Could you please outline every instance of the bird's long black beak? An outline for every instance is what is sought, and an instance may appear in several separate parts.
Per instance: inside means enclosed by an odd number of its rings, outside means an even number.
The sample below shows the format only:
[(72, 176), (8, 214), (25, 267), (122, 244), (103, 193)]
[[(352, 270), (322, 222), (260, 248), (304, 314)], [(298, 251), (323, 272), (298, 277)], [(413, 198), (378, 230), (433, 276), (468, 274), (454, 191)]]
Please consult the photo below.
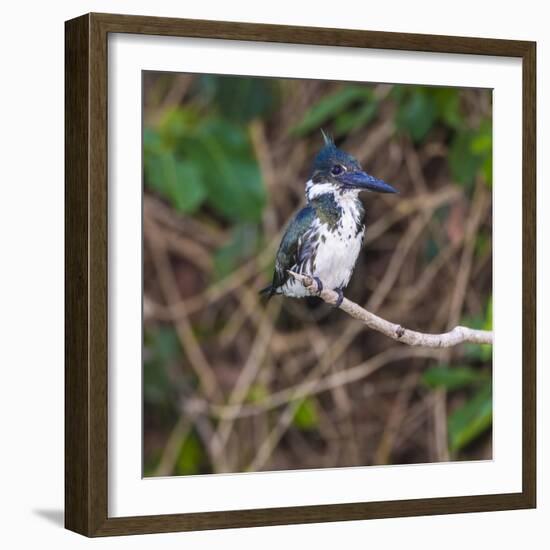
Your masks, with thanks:
[(345, 185), (359, 189), (382, 193), (399, 193), (396, 189), (390, 185), (362, 171), (345, 172), (340, 178), (340, 179)]

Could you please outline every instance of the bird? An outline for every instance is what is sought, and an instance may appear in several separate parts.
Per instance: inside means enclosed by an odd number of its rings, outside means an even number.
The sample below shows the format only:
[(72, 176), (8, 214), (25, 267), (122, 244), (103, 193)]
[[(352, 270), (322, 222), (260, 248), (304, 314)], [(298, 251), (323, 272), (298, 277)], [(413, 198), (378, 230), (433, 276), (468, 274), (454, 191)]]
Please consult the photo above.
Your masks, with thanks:
[(359, 195), (362, 191), (385, 193), (398, 193), (397, 189), (387, 183), (368, 174), (362, 169), (360, 163), (350, 154), (338, 148), (330, 135), (321, 130), (324, 143), (314, 159), (309, 178), (305, 185), (306, 205), (295, 215), (286, 228), (276, 255), (275, 266), (272, 283), (259, 292), (270, 298), (275, 295), (299, 298), (311, 295), (302, 283), (291, 276), (289, 270), (310, 277), (317, 283), (317, 290), (320, 294), (324, 287), (334, 290), (339, 295), (334, 307), (339, 307), (343, 300), (343, 293), (350, 280), (362, 246), (365, 232), (365, 211)]

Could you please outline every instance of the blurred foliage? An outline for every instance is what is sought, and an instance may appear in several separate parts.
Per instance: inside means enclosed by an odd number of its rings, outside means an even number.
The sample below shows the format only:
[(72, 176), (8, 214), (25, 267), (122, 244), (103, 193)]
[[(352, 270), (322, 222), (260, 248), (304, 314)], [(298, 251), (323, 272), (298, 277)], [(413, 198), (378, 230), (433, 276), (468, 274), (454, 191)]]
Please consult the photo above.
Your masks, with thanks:
[[(449, 157), (451, 174), (456, 181), (468, 188), (472, 188), (476, 175), (481, 175), (490, 187), (492, 183), (492, 130), (491, 121), (488, 117), (475, 127), (467, 122), (462, 114), (460, 102), (460, 89), (419, 86), (394, 86), (391, 95), (395, 102), (395, 124), (398, 131), (417, 143), (424, 141), (432, 129), (437, 125), (445, 127), (449, 133), (450, 149)], [(375, 118), (379, 110), (380, 101), (371, 88), (349, 84), (321, 99), (307, 111), (300, 122), (291, 129), (292, 134), (302, 136), (325, 125), (330, 124), (336, 137), (364, 128)]]
[(448, 418), (449, 449), (453, 453), (458, 452), (486, 431), (492, 425), (492, 383), (490, 375), (484, 371), (480, 371), (464, 366), (454, 366), (443, 365), (433, 368), (427, 369), (423, 376), (423, 382), (431, 388), (443, 388), (450, 392), (467, 389), (473, 392), (462, 405), (453, 411)]
[[(205, 290), (205, 284), (223, 284), (248, 260), (257, 256), (294, 211), (303, 199), (303, 186), (312, 156), (321, 144), (320, 127), (332, 134), (338, 142), (357, 150), (383, 125), (389, 128), (381, 159), (369, 158), (383, 178), (388, 163), (403, 163), (393, 172), (405, 197), (412, 188), (401, 152), (411, 147), (423, 163), (422, 168), (430, 192), (433, 180), (460, 187), (469, 206), (477, 181), (492, 187), (492, 129), (490, 92), (430, 86), (347, 83), (206, 75), (151, 74), (145, 79), (144, 98), (143, 157), (145, 193), (157, 198), (180, 218), (198, 220), (204, 230), (212, 231), (208, 245), (210, 269), (194, 270), (174, 262), (174, 277), (184, 296), (194, 296)], [(444, 388), (448, 393), (448, 419), (449, 451), (458, 459), (489, 433), (492, 421), (491, 346), (462, 345), (460, 356), (439, 365), (426, 361), (422, 381), (423, 392)], [(164, 319), (147, 322), (144, 332), (145, 473), (152, 476), (161, 459), (162, 443), (178, 417), (181, 389), (174, 381), (190, 368), (174, 327)], [(218, 342), (218, 336), (226, 329), (224, 318), (246, 301), (245, 295), (194, 320), (191, 330), (206, 353), (218, 353), (225, 359), (217, 375), (231, 388), (236, 375), (226, 363), (241, 365), (238, 351)], [(472, 302), (476, 307), (467, 307), (460, 323), (475, 328), (492, 328), (492, 303), (490, 292), (491, 265), (483, 263), (492, 253), (490, 220), (474, 237), (474, 254), (480, 268)], [(445, 229), (445, 234), (433, 230), (423, 234), (416, 262), (423, 266), (436, 261), (447, 245), (464, 232), (464, 212), (445, 203), (434, 211), (434, 226)], [(178, 446), (173, 473), (185, 476), (210, 471), (209, 457), (200, 433), (192, 428)], [(320, 396), (302, 398), (292, 415), (291, 428), (303, 438), (322, 432), (325, 421)], [(291, 185), (268, 190), (266, 172), (254, 129), (259, 121), (274, 168), (300, 190), (293, 196)], [(273, 392), (282, 370), (270, 379), (253, 381), (243, 400), (251, 406), (262, 406)], [(369, 277), (381, 278), (385, 264), (383, 252), (391, 249), (394, 239), (369, 248)], [(163, 301), (154, 276), (145, 274), (145, 293), (158, 303)], [(410, 319), (428, 319), (438, 304), (412, 309)], [(297, 315), (285, 316), (288, 332), (303, 327)], [(285, 171), (297, 150), (301, 159), (298, 172)], [(258, 267), (258, 274), (270, 278), (274, 262)], [(355, 342), (356, 357), (366, 349), (369, 357), (375, 352)], [(186, 374), (185, 383), (197, 390), (197, 379)], [(434, 295), (445, 285), (442, 279), (433, 282)], [(194, 225), (189, 237), (201, 242)], [(395, 228), (398, 235), (407, 229), (404, 225)], [(246, 329), (245, 321), (233, 339)]]
[(451, 413), (448, 420), (448, 426), (450, 450), (453, 453), (458, 452), (490, 427), (492, 423), (492, 386), (489, 381), (480, 387), (473, 396), (462, 406)]
[(330, 121), (334, 120), (334, 133), (336, 137), (359, 128), (369, 123), (377, 113), (377, 102), (372, 90), (363, 86), (348, 85), (323, 98), (309, 109), (298, 124), (291, 129), (291, 133), (298, 136), (304, 135), (312, 131), (318, 131), (322, 126)]
[(247, 401), (249, 403), (260, 404), (265, 401), (269, 394), (268, 390), (263, 384), (258, 383), (252, 384), (248, 392)]
[[(256, 117), (268, 117), (276, 108), (282, 94), (276, 79), (225, 77), (206, 75), (196, 80), (193, 90), (196, 101), (168, 109), (154, 125), (146, 125), (144, 132), (144, 156), (145, 184), (169, 200), (177, 211), (187, 214), (196, 213), (202, 205), (208, 205), (230, 222), (256, 222), (260, 220), (266, 197), (260, 169), (253, 153), (246, 124)], [(476, 176), (482, 176), (488, 185), (492, 185), (492, 123), (488, 116), (474, 126), (461, 114), (460, 89), (422, 86), (393, 86), (390, 94), (394, 104), (396, 131), (417, 143), (427, 140), (430, 132), (438, 125), (447, 130), (449, 146), (449, 166), (452, 177), (467, 188), (471, 188)], [(309, 108), (290, 130), (290, 135), (303, 136), (328, 125), (336, 137), (365, 128), (378, 115), (380, 102), (372, 88), (354, 84), (347, 84), (321, 98)]]
[(298, 429), (306, 431), (314, 429), (318, 426), (319, 422), (318, 413), (316, 403), (312, 398), (306, 398), (301, 401), (297, 408), (293, 419), (293, 423)]
[(192, 433), (185, 439), (180, 449), (176, 464), (175, 475), (191, 475), (200, 473), (200, 467), (204, 460), (204, 452), (201, 444), (196, 434)]
[(198, 79), (195, 86), (196, 102), (167, 109), (156, 124), (146, 126), (144, 130), (144, 157), (145, 185), (169, 200), (177, 211), (187, 214), (196, 213), (202, 205), (208, 206), (229, 222), (256, 222), (260, 220), (266, 197), (260, 169), (252, 150), (246, 124), (249, 119), (269, 111), (274, 105), (275, 99), (272, 80), (225, 78), (211, 76)]
[(222, 279), (227, 276), (243, 261), (253, 256), (258, 249), (261, 242), (261, 235), (259, 227), (253, 224), (244, 224), (235, 224), (231, 231), (231, 235), (230, 240), (216, 251), (214, 258), (214, 274), (216, 279)]
[(192, 215), (204, 203), (230, 222), (259, 221), (265, 201), (265, 193), (259, 169), (251, 150), (249, 139), (245, 130), (218, 117), (203, 118), (191, 109), (187, 111), (180, 109), (166, 113), (156, 130), (146, 129), (144, 133), (144, 163), (146, 184), (169, 200), (178, 211)]
[[(469, 366), (449, 365), (439, 365), (424, 372), (422, 379), (425, 384), (432, 388), (443, 388), (450, 392), (461, 390), (466, 390), (468, 396), (464, 403), (449, 415), (448, 422), (449, 450), (455, 454), (488, 430), (492, 424), (492, 380), (490, 372), (473, 368)], [(474, 363), (482, 365), (490, 361), (492, 357), (492, 345), (477, 345), (469, 343), (465, 345), (467, 358)], [(489, 297), (484, 319), (476, 318), (464, 319), (462, 324), (473, 328), (492, 330), (492, 299)]]
[[(462, 324), (476, 329), (489, 330), (493, 330), (492, 321), (492, 296), (488, 296), (484, 315), (463, 317)], [(488, 345), (478, 345), (467, 343), (464, 346), (465, 354), (470, 360), (484, 362), (490, 361), (492, 357), (492, 346)]]
[(477, 371), (469, 367), (463, 366), (457, 366), (441, 365), (441, 366), (425, 370), (423, 377), (424, 383), (433, 388), (442, 387), (448, 390), (454, 390), (463, 388), (471, 385), (475, 385), (490, 380), (486, 373)]
[(144, 391), (144, 398), (146, 402), (156, 405), (162, 405), (166, 403), (166, 394), (171, 391), (172, 385), (166, 370), (167, 365), (173, 364), (181, 358), (181, 349), (179, 341), (174, 329), (170, 327), (162, 326), (153, 331), (146, 331), (144, 335), (144, 345), (146, 352), (144, 359), (144, 371), (143, 375)]
[(200, 75), (196, 92), (201, 97), (200, 101), (207, 106), (216, 105), (221, 115), (233, 123), (240, 124), (246, 123), (257, 117), (268, 116), (276, 109), (280, 96), (279, 82), (275, 79), (265, 78), (248, 78), (227, 76), (223, 77), (212, 75)]
[[(143, 379), (144, 421), (160, 425), (173, 423), (176, 413), (177, 394), (169, 375), (169, 367), (180, 361), (182, 353), (178, 338), (173, 328), (166, 326), (160, 326), (152, 330), (144, 330)], [(144, 454), (144, 476), (153, 475), (156, 466), (160, 458), (160, 452), (156, 449)]]
[(417, 86), (395, 86), (392, 91), (397, 103), (396, 125), (399, 130), (409, 136), (416, 143), (421, 142), (427, 138), (429, 132), (438, 124), (446, 127), (449, 133), (450, 148), (449, 155), (449, 165), (452, 177), (459, 183), (468, 188), (472, 188), (476, 175), (481, 175), (490, 187), (492, 183), (492, 130), (491, 121), (488, 117), (474, 127), (462, 116), (460, 101), (460, 89)]

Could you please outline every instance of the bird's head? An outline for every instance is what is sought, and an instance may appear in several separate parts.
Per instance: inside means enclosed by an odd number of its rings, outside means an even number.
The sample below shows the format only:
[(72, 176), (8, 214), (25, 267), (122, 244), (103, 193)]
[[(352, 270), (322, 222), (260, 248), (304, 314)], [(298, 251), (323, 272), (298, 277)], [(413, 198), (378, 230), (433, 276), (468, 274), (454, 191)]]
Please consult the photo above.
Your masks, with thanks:
[(337, 148), (332, 138), (323, 131), (324, 145), (315, 158), (312, 168), (310, 179), (307, 184), (306, 191), (307, 196), (310, 200), (316, 196), (326, 193), (346, 193), (351, 192), (356, 195), (361, 191), (367, 191), (383, 193), (397, 193), (398, 191), (390, 185), (364, 172), (359, 163), (353, 156)]

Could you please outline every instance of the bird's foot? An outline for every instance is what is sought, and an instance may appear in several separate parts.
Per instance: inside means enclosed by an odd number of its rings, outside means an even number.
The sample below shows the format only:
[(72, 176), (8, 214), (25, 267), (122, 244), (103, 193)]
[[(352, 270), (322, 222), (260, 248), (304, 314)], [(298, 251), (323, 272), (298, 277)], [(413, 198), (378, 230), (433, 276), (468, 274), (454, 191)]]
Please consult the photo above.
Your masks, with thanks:
[(335, 308), (339, 308), (343, 301), (344, 297), (342, 288), (337, 288), (333, 290), (338, 294), (338, 297), (334, 305), (332, 306)]
[(315, 282), (316, 286), (316, 294), (320, 295), (322, 293), (323, 289), (323, 285), (321, 280), (317, 277), (313, 276), (312, 278)]

